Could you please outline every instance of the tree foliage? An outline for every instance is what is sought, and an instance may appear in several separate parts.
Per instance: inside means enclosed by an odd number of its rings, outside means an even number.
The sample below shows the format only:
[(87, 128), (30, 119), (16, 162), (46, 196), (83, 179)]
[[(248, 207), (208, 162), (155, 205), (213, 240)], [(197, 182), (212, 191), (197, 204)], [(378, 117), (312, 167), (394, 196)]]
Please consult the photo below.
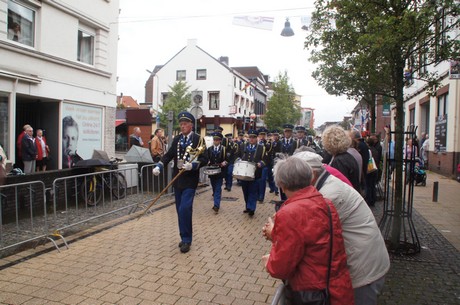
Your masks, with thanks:
[(295, 94), (294, 89), (290, 86), (287, 71), (283, 74), (279, 73), (273, 84), (274, 95), (268, 100), (267, 111), (264, 117), (264, 121), (268, 128), (272, 129), (276, 128), (281, 129), (285, 123), (289, 123), (293, 124), (301, 118), (301, 111), (299, 106), (294, 103), (295, 99)]
[[(344, 94), (359, 100), (377, 94), (389, 97), (394, 100), (396, 112), (395, 156), (403, 156), (404, 106), (403, 90), (407, 79), (416, 77), (427, 81), (427, 88), (431, 88), (437, 78), (436, 74), (431, 74), (424, 68), (432, 64), (459, 56), (459, 40), (455, 35), (459, 22), (459, 7), (455, 0), (432, 0), (428, 1), (416, 0), (409, 1), (379, 0), (317, 0), (305, 45), (311, 52), (311, 61), (318, 64), (318, 68), (314, 71), (313, 76), (326, 91), (332, 94)], [(398, 248), (401, 226), (401, 217), (403, 202), (403, 190), (402, 167), (397, 167), (396, 172), (394, 221), (391, 234), (391, 247)]]
[(177, 116), (180, 112), (185, 111), (190, 108), (191, 104), (191, 94), (189, 91), (190, 87), (188, 86), (186, 82), (178, 81), (173, 86), (169, 86), (170, 90), (167, 98), (161, 107), (161, 112), (160, 117), (162, 124), (166, 124), (168, 122), (167, 117), (169, 111), (173, 111), (173, 130), (178, 132), (179, 126)]

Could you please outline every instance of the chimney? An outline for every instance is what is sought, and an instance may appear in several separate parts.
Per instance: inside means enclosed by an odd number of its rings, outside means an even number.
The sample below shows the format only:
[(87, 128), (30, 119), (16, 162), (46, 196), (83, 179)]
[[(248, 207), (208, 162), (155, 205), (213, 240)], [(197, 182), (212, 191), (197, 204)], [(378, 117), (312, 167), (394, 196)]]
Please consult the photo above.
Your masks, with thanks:
[(229, 57), (227, 56), (223, 56), (219, 57), (218, 61), (219, 59), (219, 63), (220, 62), (228, 66), (229, 66)]

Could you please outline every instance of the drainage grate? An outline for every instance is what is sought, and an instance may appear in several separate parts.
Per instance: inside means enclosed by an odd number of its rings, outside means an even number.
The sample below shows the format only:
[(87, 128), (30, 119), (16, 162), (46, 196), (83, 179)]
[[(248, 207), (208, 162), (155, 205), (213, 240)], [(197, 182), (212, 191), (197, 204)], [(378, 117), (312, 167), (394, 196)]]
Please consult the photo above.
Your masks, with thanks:
[(221, 201), (236, 201), (239, 199), (236, 197), (221, 197)]

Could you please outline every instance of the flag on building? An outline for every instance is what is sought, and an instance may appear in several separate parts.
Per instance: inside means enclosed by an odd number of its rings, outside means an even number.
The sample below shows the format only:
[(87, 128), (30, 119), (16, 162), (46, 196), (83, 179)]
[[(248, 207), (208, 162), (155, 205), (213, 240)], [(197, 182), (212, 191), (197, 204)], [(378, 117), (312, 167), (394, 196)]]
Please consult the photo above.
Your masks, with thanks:
[(235, 16), (233, 19), (233, 25), (237, 25), (242, 26), (255, 28), (264, 30), (268, 30), (271, 31), (273, 27), (274, 22), (274, 18), (273, 17), (251, 16)]
[(241, 91), (245, 91), (246, 89), (252, 85), (252, 84), (251, 80), (250, 82), (247, 82)]

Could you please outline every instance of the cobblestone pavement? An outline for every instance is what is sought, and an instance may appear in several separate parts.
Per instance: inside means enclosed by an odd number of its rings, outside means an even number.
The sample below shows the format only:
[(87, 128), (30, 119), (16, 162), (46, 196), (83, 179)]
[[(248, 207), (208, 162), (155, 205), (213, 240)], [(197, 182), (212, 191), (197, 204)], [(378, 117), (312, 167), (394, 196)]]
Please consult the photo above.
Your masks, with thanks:
[[(261, 237), (261, 228), (267, 217), (274, 213), (274, 206), (268, 202), (273, 198), (267, 193), (265, 204), (259, 204), (253, 219), (242, 213), (244, 206), (241, 189), (235, 185), (231, 193), (224, 191), (225, 199), (217, 216), (212, 210), (211, 192), (207, 190), (194, 199), (194, 239), (191, 251), (181, 255), (177, 245), (179, 241), (176, 212), (173, 204), (136, 220), (131, 220), (72, 242), (69, 249), (61, 252), (53, 251), (27, 258), (19, 255), (0, 260), (0, 304), (239, 304), (269, 304), (279, 281), (271, 278), (264, 270), (260, 258), (270, 250), (270, 244)], [(414, 257), (392, 257), (392, 264), (379, 304), (401, 304), (408, 305), (431, 304), (460, 304), (459, 251), (454, 247), (418, 212), (414, 211), (414, 220), (422, 247), (422, 253)], [(379, 214), (380, 203), (374, 213)]]

